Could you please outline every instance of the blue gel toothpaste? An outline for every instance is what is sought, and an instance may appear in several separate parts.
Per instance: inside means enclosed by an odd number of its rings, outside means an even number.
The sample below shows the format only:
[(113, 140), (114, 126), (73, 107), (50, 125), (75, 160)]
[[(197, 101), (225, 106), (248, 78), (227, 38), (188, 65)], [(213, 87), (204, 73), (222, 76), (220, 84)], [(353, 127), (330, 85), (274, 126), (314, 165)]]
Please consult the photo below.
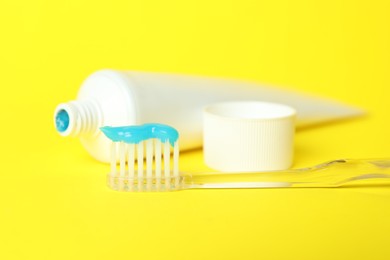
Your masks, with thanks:
[(70, 120), (69, 115), (65, 110), (60, 110), (57, 114), (55, 120), (56, 128), (60, 133), (64, 132), (68, 129)]
[(137, 144), (143, 141), (154, 138), (160, 140), (163, 144), (168, 140), (172, 147), (178, 139), (179, 135), (178, 131), (174, 128), (163, 124), (150, 123), (148, 124), (129, 126), (121, 126), (117, 127), (105, 126), (99, 129), (110, 139), (114, 142), (124, 142), (130, 144)]

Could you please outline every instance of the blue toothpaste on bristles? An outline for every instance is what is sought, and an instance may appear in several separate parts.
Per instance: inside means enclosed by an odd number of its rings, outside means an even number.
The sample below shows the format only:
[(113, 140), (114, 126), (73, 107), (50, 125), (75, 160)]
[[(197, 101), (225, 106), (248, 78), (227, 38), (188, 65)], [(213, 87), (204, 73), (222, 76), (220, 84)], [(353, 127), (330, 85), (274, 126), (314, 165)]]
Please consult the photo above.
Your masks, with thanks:
[(118, 126), (120, 127), (105, 126), (100, 128), (103, 133), (110, 139), (114, 142), (124, 142), (128, 144), (137, 144), (143, 141), (150, 139), (157, 139), (164, 143), (168, 140), (172, 147), (178, 139), (179, 135), (178, 131), (174, 128), (170, 126), (162, 124), (151, 123), (147, 124), (130, 126)]

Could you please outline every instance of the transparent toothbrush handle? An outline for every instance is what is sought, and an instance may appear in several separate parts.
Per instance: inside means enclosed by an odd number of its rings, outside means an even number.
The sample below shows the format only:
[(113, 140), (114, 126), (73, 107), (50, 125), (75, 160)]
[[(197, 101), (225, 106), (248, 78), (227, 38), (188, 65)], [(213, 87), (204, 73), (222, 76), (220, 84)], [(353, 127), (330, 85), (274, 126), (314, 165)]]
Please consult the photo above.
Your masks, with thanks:
[(211, 174), (205, 173), (194, 175), (184, 175), (183, 179), (186, 188), (270, 188), (293, 187), (338, 187), (355, 181), (367, 179), (382, 179), (390, 182), (390, 159), (371, 159), (351, 160), (335, 160), (312, 167), (283, 171), (264, 172), (242, 173), (223, 173), (219, 174), (213, 173)]

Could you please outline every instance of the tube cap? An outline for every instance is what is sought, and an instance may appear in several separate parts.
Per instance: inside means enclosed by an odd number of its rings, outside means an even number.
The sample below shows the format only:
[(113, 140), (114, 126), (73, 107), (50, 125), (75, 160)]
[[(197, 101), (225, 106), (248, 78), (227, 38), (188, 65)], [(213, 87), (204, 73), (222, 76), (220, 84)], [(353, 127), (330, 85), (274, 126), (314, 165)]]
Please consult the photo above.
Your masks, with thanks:
[(236, 102), (227, 102), (210, 105), (204, 109), (204, 155), (205, 163), (211, 168), (225, 172), (241, 172), (282, 170), (291, 167), (293, 159), (293, 147), (295, 127), (295, 119), (296, 113), (295, 109), (285, 105), (273, 103), (253, 101), (238, 101)]

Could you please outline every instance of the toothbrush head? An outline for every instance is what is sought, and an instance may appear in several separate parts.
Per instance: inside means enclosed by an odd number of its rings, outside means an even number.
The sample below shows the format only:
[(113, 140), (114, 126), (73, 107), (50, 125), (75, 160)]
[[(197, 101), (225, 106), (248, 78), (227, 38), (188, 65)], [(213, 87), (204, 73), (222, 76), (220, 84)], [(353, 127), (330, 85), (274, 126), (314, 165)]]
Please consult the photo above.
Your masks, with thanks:
[(178, 134), (177, 130), (169, 126), (160, 124), (143, 124), (145, 125), (133, 126), (113, 127), (105, 126), (100, 129), (111, 141), (111, 170), (107, 177), (108, 186), (113, 189), (119, 191), (169, 191), (181, 189), (183, 184), (183, 178), (179, 173), (179, 153)]

